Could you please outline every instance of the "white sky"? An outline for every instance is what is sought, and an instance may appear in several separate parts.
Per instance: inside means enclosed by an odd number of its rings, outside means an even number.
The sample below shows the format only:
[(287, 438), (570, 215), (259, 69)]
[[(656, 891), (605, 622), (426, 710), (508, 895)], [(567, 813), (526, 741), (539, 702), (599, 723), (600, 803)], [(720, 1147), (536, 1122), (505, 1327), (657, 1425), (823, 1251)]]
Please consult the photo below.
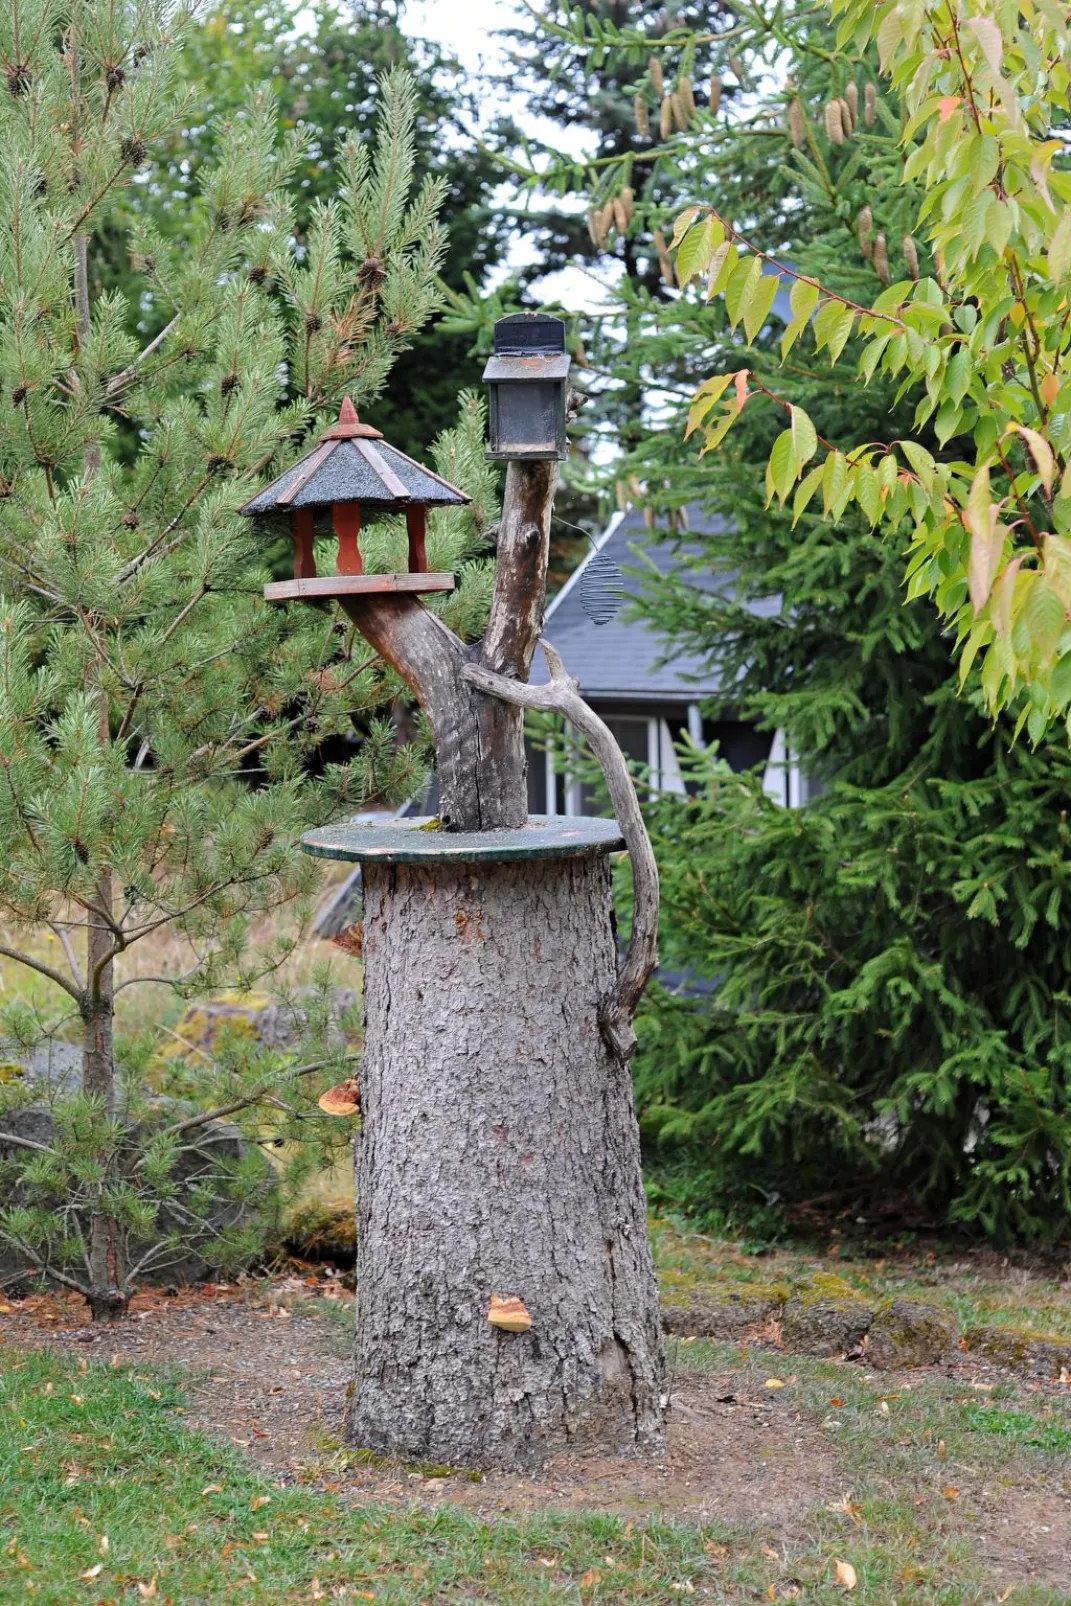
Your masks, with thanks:
[(415, 35), (437, 40), (452, 51), (470, 71), (478, 72), (482, 66), (495, 64), (501, 53), (491, 34), (495, 29), (510, 25), (516, 19), (518, 8), (509, 0), (408, 0), (402, 20), (405, 30)]
[[(404, 31), (414, 36), (436, 40), (451, 51), (476, 79), (485, 71), (490, 79), (501, 74), (506, 60), (501, 42), (495, 38), (495, 31), (526, 20), (525, 8), (514, 0), (407, 0), (401, 20)], [(538, 291), (549, 300), (557, 299), (574, 311), (593, 310), (603, 300), (593, 275), (569, 268), (539, 280)], [(580, 130), (563, 131), (525, 112), (522, 99), (511, 100), (508, 94), (488, 106), (487, 111), (508, 110), (534, 139), (541, 138), (580, 155), (586, 142)], [(500, 277), (533, 260), (522, 230), (514, 238)], [(503, 186), (503, 199), (510, 200), (509, 185)], [(555, 204), (569, 206), (559, 199)]]

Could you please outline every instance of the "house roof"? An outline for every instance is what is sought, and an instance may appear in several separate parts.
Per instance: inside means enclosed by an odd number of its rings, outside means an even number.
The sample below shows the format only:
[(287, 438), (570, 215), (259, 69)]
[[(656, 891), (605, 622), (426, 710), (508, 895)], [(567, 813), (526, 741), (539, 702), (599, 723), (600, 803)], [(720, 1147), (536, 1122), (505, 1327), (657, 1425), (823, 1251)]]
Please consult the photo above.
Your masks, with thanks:
[(360, 422), (349, 398), (344, 398), (338, 423), (325, 433), (318, 445), (242, 507), (241, 513), (248, 516), (270, 514), (296, 508), (319, 508), (339, 501), (391, 507), (403, 507), (410, 504), (457, 505), (469, 502), (471, 497), (386, 442), (377, 430)]
[[(697, 590), (724, 593), (732, 583), (724, 576), (685, 566), (687, 557), (701, 555), (700, 544), (677, 538), (670, 540), (648, 532), (639, 509), (616, 515), (591, 551), (547, 607), (543, 632), (561, 655), (570, 674), (577, 678), (586, 699), (626, 702), (691, 702), (721, 690), (722, 682), (717, 667), (688, 654), (675, 653), (664, 663), (668, 642), (644, 620), (633, 617), (630, 603), (643, 594), (643, 577), (630, 571), (652, 567), (664, 576), (682, 568)], [(596, 625), (584, 608), (584, 577), (599, 555), (622, 569), (624, 598), (618, 614), (606, 624)], [(698, 536), (725, 530), (725, 519), (688, 507), (689, 529)], [(546, 684), (547, 674), (541, 653), (536, 654), (529, 679), (536, 684)], [(780, 606), (779, 598), (757, 606), (761, 612), (776, 612)]]

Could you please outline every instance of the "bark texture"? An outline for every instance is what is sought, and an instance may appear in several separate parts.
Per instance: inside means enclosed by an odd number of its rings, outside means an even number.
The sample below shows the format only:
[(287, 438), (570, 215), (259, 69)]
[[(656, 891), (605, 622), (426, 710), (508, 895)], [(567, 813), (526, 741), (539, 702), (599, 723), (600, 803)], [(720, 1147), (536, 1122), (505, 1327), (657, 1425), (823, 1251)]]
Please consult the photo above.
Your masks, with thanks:
[[(662, 1442), (664, 1357), (656, 1287), (646, 1233), (637, 1130), (627, 1063), (609, 1049), (598, 1026), (598, 1004), (614, 987), (616, 971), (608, 864), (594, 856), (532, 863), (365, 867), (364, 977), (367, 1045), (361, 1067), (363, 1126), (356, 1143), (358, 1241), (356, 1366), (347, 1437), (363, 1447), (456, 1465), (531, 1467), (563, 1448), (595, 1445), (609, 1452), (659, 1448)], [(528, 1333), (502, 1332), (486, 1320), (492, 1294), (522, 1298), (534, 1322)]]
[(527, 792), (522, 710), (463, 681), (460, 671), (470, 662), (511, 679), (526, 680), (544, 611), (551, 513), (557, 477), (557, 462), (509, 462), (498, 540), (496, 575), (487, 629), (481, 643), (469, 648), (414, 596), (339, 596), (338, 602), (376, 652), (397, 670), (424, 710), (432, 727), (440, 789), (440, 819), (445, 830), (472, 831), (517, 828), (527, 820)]

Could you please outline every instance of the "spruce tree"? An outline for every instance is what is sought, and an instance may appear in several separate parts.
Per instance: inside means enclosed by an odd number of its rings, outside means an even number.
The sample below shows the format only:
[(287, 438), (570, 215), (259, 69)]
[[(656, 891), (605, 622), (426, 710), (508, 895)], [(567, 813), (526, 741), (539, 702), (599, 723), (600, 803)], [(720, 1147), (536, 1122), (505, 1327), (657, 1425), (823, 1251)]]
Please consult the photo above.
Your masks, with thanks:
[[(393, 363), (438, 305), (443, 182), (415, 175), (413, 82), (400, 72), (384, 82), (377, 139), (344, 138), (338, 156), (338, 195), (315, 205), (302, 241), (294, 239), (291, 182), (303, 159), (300, 135), (281, 136), (272, 95), (256, 90), (215, 129), (215, 154), (168, 234), (137, 216), (128, 238), (136, 294), (100, 289), (97, 260), (132, 216), (122, 199), (132, 182), (148, 183), (162, 144), (188, 114), (178, 56), (192, 17), (164, 2), (128, 9), (12, 0), (0, 29), (7, 92), (0, 100), (5, 159), (0, 184), (0, 765), (2, 953), (53, 982), (81, 1024), (82, 1092), (55, 1115), (54, 1137), (43, 1143), (0, 1128), (6, 1208), (0, 1233), (28, 1264), (87, 1295), (95, 1317), (123, 1312), (142, 1243), (153, 1234), (195, 1118), (161, 1125), (117, 1078), (113, 1026), (125, 957), (138, 942), (168, 926), (189, 942), (193, 967), (175, 983), (191, 991), (255, 969), (247, 955), (249, 919), (309, 889), (311, 871), (294, 846), (299, 830), (416, 780), (421, 754), (397, 747), (383, 712), (398, 686), (333, 612), (267, 607), (262, 540), (236, 512), (265, 474), (285, 467), (333, 417), (346, 393), (362, 407), (380, 395)], [(477, 565), (462, 563), (480, 544), (476, 523), (454, 517), (432, 532), (437, 562), (464, 570), (448, 616), (462, 632), (481, 615), (487, 588)], [(483, 426), (473, 403), (439, 458), (454, 478), (472, 469), (479, 503), (489, 484), (477, 449)], [(349, 765), (309, 766), (319, 746), (358, 723), (365, 741)], [(47, 923), (58, 938), (58, 955), (43, 958), (32, 933)], [(33, 1095), (13, 1083), (2, 1091), (7, 1111)]]
[[(649, 817), (663, 881), (662, 962), (707, 987), (651, 996), (642, 1019), (636, 1086), (657, 1187), (717, 1222), (772, 1222), (806, 1202), (933, 1223), (953, 1219), (1000, 1236), (1065, 1234), (1071, 1212), (1062, 1155), (1070, 1137), (1065, 895), (1069, 761), (1064, 745), (1027, 747), (985, 720), (974, 681), (960, 699), (952, 645), (922, 601), (904, 604), (900, 555), (855, 512), (834, 528), (766, 505), (765, 464), (782, 424), (780, 407), (754, 398), (719, 452), (703, 457), (684, 435), (693, 391), (711, 371), (742, 369), (806, 410), (827, 439), (885, 441), (909, 433), (916, 399), (878, 375), (867, 389), (797, 344), (782, 368), (777, 310), (734, 337), (721, 304), (679, 289), (668, 253), (655, 289), (623, 276), (604, 315), (584, 329), (592, 369), (644, 401), (602, 479), (603, 493), (642, 500), (661, 539), (680, 533), (680, 574), (649, 584), (643, 614), (666, 634), (668, 650), (695, 652), (718, 666), (726, 693), (706, 711), (779, 729), (822, 791), (803, 810), (781, 808), (762, 793), (762, 775), (736, 776), (713, 754), (692, 754), (692, 796), (660, 798)], [(803, 10), (773, 33), (757, 17), (718, 52), (725, 81), (760, 81), (763, 62), (779, 64), (779, 91), (733, 111), (697, 108), (686, 129), (648, 146), (661, 204), (637, 203), (627, 229), (635, 256), (654, 265), (681, 209), (709, 198), (773, 256), (865, 305), (873, 301), (913, 219), (914, 198), (900, 184), (899, 130), (872, 67), (842, 64), (822, 24)], [(659, 43), (638, 24), (601, 45), (653, 118), (662, 90), (687, 61), (687, 39), (660, 51), (657, 73), (647, 63)], [(604, 207), (628, 182), (624, 162), (593, 166), (541, 152), (531, 184), (568, 189)], [(689, 504), (723, 516), (721, 531), (697, 538), (680, 527)], [(856, 137), (839, 141), (829, 106), (843, 101), (858, 114)], [(590, 61), (594, 28), (554, 14)]]

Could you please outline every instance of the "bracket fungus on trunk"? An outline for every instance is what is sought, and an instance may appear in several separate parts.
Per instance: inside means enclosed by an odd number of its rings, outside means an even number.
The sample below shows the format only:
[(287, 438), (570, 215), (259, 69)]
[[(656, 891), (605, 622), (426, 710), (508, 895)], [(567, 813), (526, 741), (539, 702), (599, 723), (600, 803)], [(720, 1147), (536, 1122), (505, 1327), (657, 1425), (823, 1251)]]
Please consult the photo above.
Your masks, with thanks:
[[(369, 594), (446, 592), (454, 589), (454, 575), (427, 571), (426, 516), (428, 506), (463, 505), (472, 499), (465, 493), (385, 441), (379, 431), (361, 422), (349, 396), (342, 403), (338, 422), (322, 436), (317, 446), (242, 507), (243, 516), (267, 519), (289, 514), (295, 551), (294, 579), (267, 584), (263, 590), (267, 600), (317, 600)], [(409, 571), (403, 573), (365, 574), (359, 538), (365, 510), (375, 514), (404, 512), (407, 526)], [(317, 575), (314, 551), (317, 524), (329, 515), (337, 542), (337, 574), (332, 576)]]

